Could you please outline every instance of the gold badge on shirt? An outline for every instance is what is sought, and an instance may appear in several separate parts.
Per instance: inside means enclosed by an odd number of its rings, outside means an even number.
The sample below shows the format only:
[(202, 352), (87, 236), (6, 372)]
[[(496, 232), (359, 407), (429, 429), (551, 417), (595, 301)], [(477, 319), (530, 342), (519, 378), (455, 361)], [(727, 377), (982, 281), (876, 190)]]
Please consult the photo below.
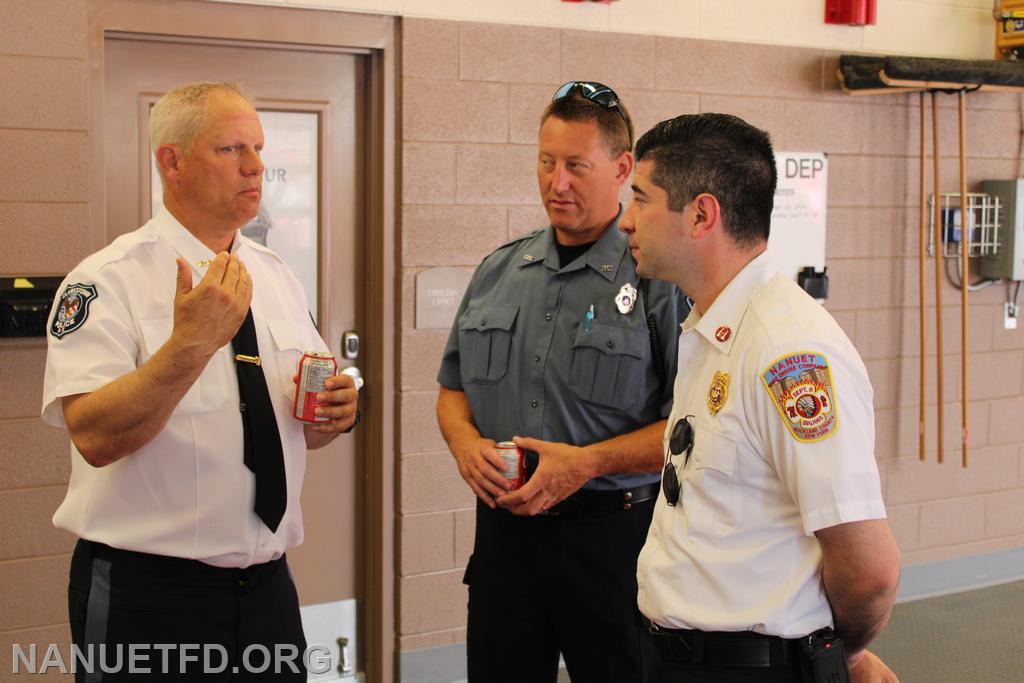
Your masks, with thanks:
[(725, 404), (728, 398), (728, 392), (730, 379), (728, 374), (723, 372), (716, 372), (708, 392), (707, 403), (711, 415), (717, 414)]

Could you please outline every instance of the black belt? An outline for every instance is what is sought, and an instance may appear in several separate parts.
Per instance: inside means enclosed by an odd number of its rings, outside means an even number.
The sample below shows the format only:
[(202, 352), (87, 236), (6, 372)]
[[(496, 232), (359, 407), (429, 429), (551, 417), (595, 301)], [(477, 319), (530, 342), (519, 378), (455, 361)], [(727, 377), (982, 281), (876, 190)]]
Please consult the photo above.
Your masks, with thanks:
[(632, 488), (611, 490), (599, 490), (581, 489), (553, 506), (542, 514), (553, 515), (591, 513), (620, 509), (629, 510), (633, 505), (651, 500), (657, 496), (659, 488), (659, 483), (653, 483)]
[(203, 583), (245, 586), (252, 582), (258, 582), (273, 571), (279, 563), (286, 561), (284, 555), (277, 559), (243, 568), (220, 567), (207, 564), (198, 560), (152, 554), (136, 551), (114, 548), (105, 544), (84, 539), (79, 539), (78, 544), (88, 556), (107, 560), (180, 578), (184, 581)]
[(644, 619), (647, 630), (662, 658), (670, 663), (757, 668), (781, 668), (798, 666), (799, 639), (789, 639), (750, 632), (706, 632), (697, 630), (671, 629), (660, 627)]

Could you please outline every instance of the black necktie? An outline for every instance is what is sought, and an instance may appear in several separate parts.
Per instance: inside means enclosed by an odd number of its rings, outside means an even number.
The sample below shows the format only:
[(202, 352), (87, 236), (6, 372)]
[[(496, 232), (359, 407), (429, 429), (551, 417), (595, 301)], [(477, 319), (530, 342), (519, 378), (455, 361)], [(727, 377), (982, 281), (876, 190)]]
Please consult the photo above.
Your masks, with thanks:
[(287, 501), (286, 478), (281, 440), (265, 377), (262, 370), (251, 307), (231, 344), (235, 353), (244, 443), (243, 462), (255, 474), (255, 495), (254, 512), (275, 533), (285, 512)]

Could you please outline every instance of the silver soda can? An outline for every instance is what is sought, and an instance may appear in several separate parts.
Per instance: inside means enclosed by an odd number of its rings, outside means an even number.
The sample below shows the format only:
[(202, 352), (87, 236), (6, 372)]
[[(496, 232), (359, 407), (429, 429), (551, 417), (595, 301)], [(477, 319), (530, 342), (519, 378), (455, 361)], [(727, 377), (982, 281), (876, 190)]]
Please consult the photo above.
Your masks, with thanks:
[(507, 466), (504, 475), (513, 485), (512, 490), (520, 488), (525, 482), (525, 467), (524, 452), (514, 442), (508, 441), (498, 443), (495, 447), (496, 452), (500, 456)]
[(337, 363), (333, 354), (326, 352), (307, 352), (300, 358), (298, 369), (298, 376), (293, 407), (293, 416), (300, 421), (312, 423), (329, 422), (329, 417), (315, 416), (315, 408), (325, 404), (316, 402), (316, 394), (325, 390), (325, 381), (337, 373)]

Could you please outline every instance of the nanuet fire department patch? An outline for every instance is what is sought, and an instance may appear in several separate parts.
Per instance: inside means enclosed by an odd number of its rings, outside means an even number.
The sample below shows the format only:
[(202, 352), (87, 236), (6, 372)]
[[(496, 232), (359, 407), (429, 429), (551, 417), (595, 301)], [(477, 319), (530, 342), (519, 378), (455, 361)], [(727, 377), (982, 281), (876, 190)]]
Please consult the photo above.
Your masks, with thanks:
[(763, 383), (790, 432), (797, 441), (812, 442), (827, 438), (839, 425), (834, 400), (835, 393), (827, 358), (822, 354), (810, 351), (800, 351), (777, 358), (762, 374)]
[(92, 300), (98, 296), (96, 288), (93, 284), (76, 283), (67, 286), (61, 296), (49, 332), (58, 339), (78, 329), (87, 319), (89, 306)]

